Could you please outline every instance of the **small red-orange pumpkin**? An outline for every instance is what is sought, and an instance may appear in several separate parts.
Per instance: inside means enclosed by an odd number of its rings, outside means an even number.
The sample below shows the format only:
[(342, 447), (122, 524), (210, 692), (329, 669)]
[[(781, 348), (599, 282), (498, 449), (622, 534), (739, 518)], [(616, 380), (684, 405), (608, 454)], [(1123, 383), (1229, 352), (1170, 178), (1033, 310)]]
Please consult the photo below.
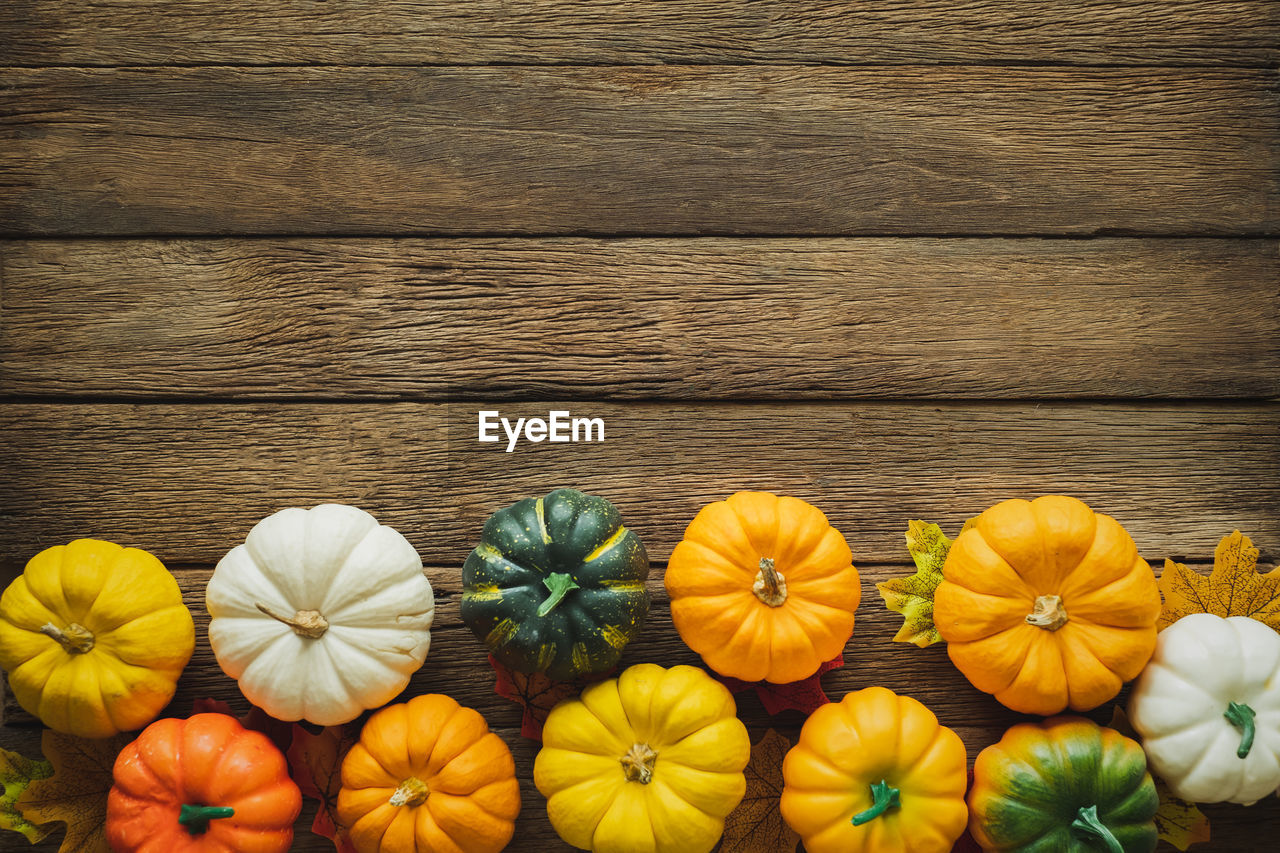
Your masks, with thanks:
[(155, 722), (121, 752), (113, 768), (114, 784), (108, 796), (105, 832), (115, 853), (285, 853), (292, 844), (293, 826), (302, 808), (299, 787), (289, 778), (286, 758), (264, 734), (244, 729), (236, 720), (223, 714), (205, 713), (184, 720), (168, 718)]

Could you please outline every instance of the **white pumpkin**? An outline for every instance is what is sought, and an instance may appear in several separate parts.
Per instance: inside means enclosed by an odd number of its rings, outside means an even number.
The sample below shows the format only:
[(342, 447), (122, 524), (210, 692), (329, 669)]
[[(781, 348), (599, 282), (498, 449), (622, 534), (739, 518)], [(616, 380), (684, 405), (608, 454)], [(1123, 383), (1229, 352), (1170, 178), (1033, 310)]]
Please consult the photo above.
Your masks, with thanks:
[(1231, 802), (1249, 805), (1280, 787), (1280, 634), (1253, 618), (1194, 614), (1181, 618), (1159, 634), (1155, 652), (1131, 694), (1128, 716), (1141, 737), (1152, 769), (1181, 798), (1195, 802)]
[(245, 543), (231, 550), (218, 564), (206, 589), (206, 605), (210, 616), (209, 639), (219, 664), (239, 685), (246, 698), (272, 716), (285, 721), (304, 719), (323, 726), (350, 722), (364, 710), (384, 705), (400, 693), (427, 657), (435, 598), (418, 553), (402, 535), (356, 507), (328, 503), (309, 510), (290, 507), (261, 520), (250, 532)]

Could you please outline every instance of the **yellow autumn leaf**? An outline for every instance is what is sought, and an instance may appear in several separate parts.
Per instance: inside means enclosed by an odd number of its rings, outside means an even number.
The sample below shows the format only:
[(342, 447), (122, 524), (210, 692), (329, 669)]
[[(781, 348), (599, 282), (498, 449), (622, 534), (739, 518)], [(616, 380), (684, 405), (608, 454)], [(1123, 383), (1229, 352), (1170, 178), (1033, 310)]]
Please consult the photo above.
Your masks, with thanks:
[(1186, 615), (1204, 612), (1224, 617), (1243, 616), (1254, 618), (1280, 631), (1280, 567), (1262, 575), (1257, 570), (1259, 551), (1247, 536), (1236, 531), (1222, 539), (1216, 548), (1212, 572), (1207, 577), (1182, 564), (1167, 560), (1158, 584), (1165, 601), (1157, 626), (1161, 630)]
[(782, 853), (795, 850), (800, 838), (787, 824), (780, 813), (780, 798), (783, 787), (782, 766), (784, 757), (792, 744), (784, 737), (771, 728), (751, 749), (750, 761), (744, 771), (746, 778), (746, 791), (740, 805), (727, 816), (720, 853)]
[(1207, 817), (1195, 804), (1174, 796), (1162, 780), (1154, 778), (1159, 801), (1159, 806), (1155, 819), (1158, 837), (1181, 851), (1185, 851), (1193, 844), (1210, 841), (1210, 825)]
[(938, 525), (917, 520), (911, 520), (906, 533), (907, 547), (918, 569), (914, 574), (877, 583), (877, 587), (888, 608), (904, 615), (904, 623), (895, 636), (893, 641), (912, 643), (922, 648), (942, 640), (934, 624), (933, 615), (934, 592), (943, 579), (942, 569), (952, 543), (942, 532)]
[[(1210, 824), (1208, 818), (1195, 804), (1177, 797), (1172, 793), (1162, 779), (1152, 775), (1160, 805), (1154, 819), (1159, 839), (1164, 841), (1181, 851), (1185, 851), (1193, 844), (1210, 841)], [(1118, 705), (1113, 708), (1110, 727), (1133, 740), (1141, 740), (1132, 726), (1124, 709)]]
[(110, 853), (105, 830), (107, 796), (112, 784), (112, 771), (116, 757), (133, 736), (121, 735), (101, 740), (88, 740), (45, 729), (40, 747), (54, 770), (49, 778), (33, 780), (17, 800), (17, 807), (24, 818), (36, 825), (57, 821), (64, 822), (68, 828), (58, 853)]
[(49, 834), (54, 827), (48, 824), (39, 825), (25, 818), (16, 807), (16, 801), (33, 781), (49, 777), (54, 772), (48, 761), (30, 759), (15, 752), (0, 748), (0, 786), (4, 787), (0, 799), (0, 828), (22, 833), (33, 844), (37, 843)]

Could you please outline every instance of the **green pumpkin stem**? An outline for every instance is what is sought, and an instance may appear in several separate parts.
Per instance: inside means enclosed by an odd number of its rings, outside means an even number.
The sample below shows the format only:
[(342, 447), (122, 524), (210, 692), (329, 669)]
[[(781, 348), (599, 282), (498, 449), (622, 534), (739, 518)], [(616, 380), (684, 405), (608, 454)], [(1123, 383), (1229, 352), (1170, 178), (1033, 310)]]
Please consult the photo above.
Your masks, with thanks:
[(208, 830), (210, 820), (215, 819), (234, 817), (234, 809), (230, 807), (217, 807), (187, 804), (183, 804), (180, 809), (178, 821), (191, 835), (199, 835), (204, 833)]
[(880, 816), (890, 809), (900, 807), (900, 789), (888, 785), (887, 781), (883, 780), (870, 786), (873, 802), (871, 807), (853, 816), (850, 822), (855, 826), (860, 826)]
[(1246, 758), (1251, 750), (1254, 740), (1256, 731), (1255, 720), (1256, 713), (1249, 705), (1232, 701), (1224, 715), (1227, 720), (1242, 732), (1241, 742), (1236, 755), (1241, 759)]
[(1108, 853), (1125, 853), (1123, 846), (1111, 831), (1102, 823), (1097, 814), (1097, 805), (1080, 808), (1076, 817), (1071, 824), (1071, 828), (1077, 836), (1084, 835), (1090, 841), (1101, 841)]
[(563, 599), (568, 592), (580, 588), (568, 573), (552, 573), (543, 579), (544, 584), (551, 594), (538, 608), (537, 613), (539, 617), (545, 616), (555, 608)]

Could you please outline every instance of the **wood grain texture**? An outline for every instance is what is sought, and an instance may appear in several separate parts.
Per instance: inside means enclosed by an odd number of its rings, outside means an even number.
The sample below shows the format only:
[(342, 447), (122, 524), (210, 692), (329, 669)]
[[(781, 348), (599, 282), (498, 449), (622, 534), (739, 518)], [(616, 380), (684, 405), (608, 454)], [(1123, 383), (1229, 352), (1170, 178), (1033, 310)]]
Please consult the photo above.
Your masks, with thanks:
[(1280, 101), (1272, 71), (1196, 69), (688, 67), (566, 68), (497, 67), (405, 69), (8, 69), (0, 89), (0, 231), (12, 234), (127, 235), (250, 233), (511, 234), (1211, 234), (1276, 233), (1280, 211)]
[(497, 0), (401, 0), (373, 5), (357, 0), (281, 0), (267, 4), (238, 0), (14, 0), (0, 7), (0, 44), (7, 44), (5, 62), (17, 65), (318, 64), (359, 65), (390, 64), (586, 63), (591, 64), (807, 62), (818, 63), (909, 63), (1038, 62), (1126, 64), (1274, 63), (1280, 43), (1280, 16), (1274, 3), (1195, 0), (1173, 4), (1151, 0), (1001, 0), (997, 2), (914, 0), (879, 3), (756, 0), (598, 0), (588, 3), (542, 0), (513, 4)]
[(659, 398), (1058, 397), (1272, 397), (1280, 395), (1280, 308), (1276, 280), (1277, 243), (1266, 240), (757, 240), (706, 238), (673, 240), (339, 240), (23, 241), (0, 243), (0, 393), (37, 396), (279, 398)]
[(922, 517), (955, 532), (964, 520), (1004, 498), (1066, 492), (1120, 519), (1149, 558), (1210, 559), (1221, 536), (1242, 529), (1269, 555), (1280, 549), (1274, 473), (1280, 466), (1280, 407), (1273, 405), (933, 404), (577, 404), (558, 407), (605, 420), (604, 443), (522, 444), (515, 451), (477, 442), (477, 408), (496, 408), (509, 418), (547, 414), (547, 404), (165, 405), (14, 404), (0, 412), (0, 469), (7, 473), (5, 512), (0, 519), (0, 555), (22, 561), (43, 547), (88, 535), (146, 548), (171, 564), (216, 562), (261, 518), (283, 507), (335, 501), (360, 505), (406, 534), (430, 564), (461, 565), (489, 514), (517, 499), (570, 485), (615, 501), (654, 559), (664, 561), (699, 507), (741, 489), (763, 489), (811, 500), (849, 537), (856, 562), (905, 562), (903, 534), (907, 520)]
[[(884, 608), (873, 584), (903, 571), (901, 566), (862, 566), (863, 605), (859, 608), (855, 633), (844, 651), (846, 666), (822, 677), (824, 689), (833, 699), (874, 682), (924, 702), (964, 739), (971, 761), (982, 748), (996, 741), (1007, 727), (1026, 718), (1011, 712), (971, 686), (950, 663), (942, 644), (923, 649), (891, 641), (901, 618)], [(481, 712), (512, 749), (522, 787), (523, 806), (510, 852), (568, 850), (546, 820), (544, 801), (532, 784), (532, 764), (539, 745), (519, 736), (520, 713), (518, 707), (496, 695), (482, 646), (460, 622), (457, 603), (461, 588), (458, 568), (436, 567), (427, 569), (438, 599), (430, 654), (402, 698), (429, 692), (442, 692)], [(177, 571), (178, 582), (197, 623), (197, 650), (166, 715), (188, 715), (195, 698), (222, 699), (240, 711), (248, 708), (233, 681), (221, 674), (207, 641), (207, 619), (202, 595), (210, 573), (209, 569)], [(701, 665), (700, 659), (681, 642), (671, 622), (668, 603), (661, 582), (662, 566), (655, 566), (648, 585), (654, 602), (643, 633), (624, 652), (622, 666), (654, 660), (668, 666), (678, 664)], [(1280, 800), (1272, 798), (1254, 807), (1225, 806), (1205, 807), (1214, 820), (1212, 851), (1257, 851), (1253, 843), (1261, 831), (1280, 819)], [(752, 691), (736, 695), (739, 713), (755, 741), (772, 726), (794, 743), (805, 718), (796, 711), (770, 718)], [(38, 749), (37, 728), (11, 721), (0, 730), (0, 746), (35, 756)], [(328, 843), (314, 840), (308, 832), (312, 813), (309, 805), (299, 822), (294, 851), (333, 850)], [(1110, 719), (1110, 703), (1088, 715), (1103, 723)], [(33, 849), (37, 853), (57, 849), (51, 843)]]

